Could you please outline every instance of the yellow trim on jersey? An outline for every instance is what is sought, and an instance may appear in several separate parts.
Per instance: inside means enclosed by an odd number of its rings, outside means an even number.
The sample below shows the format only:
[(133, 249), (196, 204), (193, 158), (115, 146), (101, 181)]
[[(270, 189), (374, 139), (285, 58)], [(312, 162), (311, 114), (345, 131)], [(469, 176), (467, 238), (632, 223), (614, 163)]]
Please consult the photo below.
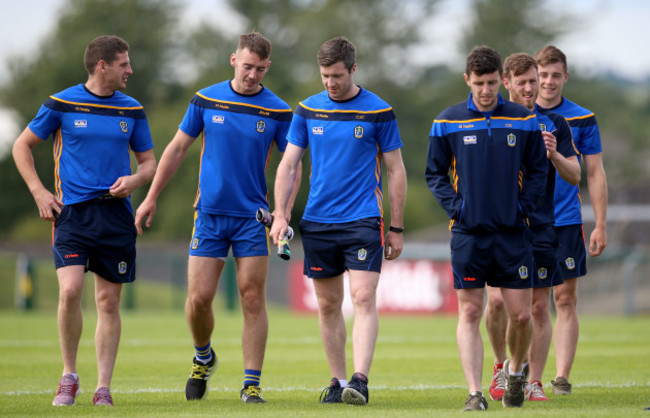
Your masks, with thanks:
[(115, 109), (122, 110), (134, 110), (143, 109), (143, 106), (130, 107), (126, 107), (110, 106), (97, 104), (85, 103), (73, 102), (60, 99), (53, 96), (50, 96), (51, 99), (64, 103), (70, 104), (70, 105), (90, 107), (101, 108)]
[(564, 118), (568, 121), (580, 119), (586, 119), (592, 117), (594, 117), (594, 113), (589, 113), (591, 114), (580, 116), (570, 117), (566, 117)]
[(311, 108), (307, 106), (300, 102), (299, 105), (304, 108), (313, 112), (332, 113), (348, 113), (371, 114), (376, 114), (391, 111), (392, 107), (384, 109), (377, 110), (371, 111), (349, 110), (327, 110)]
[(212, 102), (228, 104), (233, 105), (242, 106), (259, 109), (267, 111), (286, 113), (293, 111), (290, 109), (275, 109), (267, 108), (260, 106), (244, 103), (213, 99), (203, 95), (198, 92), (197, 91), (196, 95), (204, 99)]

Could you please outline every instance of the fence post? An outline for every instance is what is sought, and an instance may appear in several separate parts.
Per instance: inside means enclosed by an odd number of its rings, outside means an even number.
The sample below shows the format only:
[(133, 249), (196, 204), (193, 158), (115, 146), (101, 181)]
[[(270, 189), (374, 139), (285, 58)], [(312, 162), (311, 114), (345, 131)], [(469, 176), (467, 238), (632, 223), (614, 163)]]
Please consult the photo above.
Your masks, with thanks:
[(33, 270), (31, 260), (26, 255), (22, 253), (17, 257), (15, 291), (15, 296), (14, 300), (16, 309), (23, 310), (30, 310), (35, 308), (35, 281), (33, 275)]

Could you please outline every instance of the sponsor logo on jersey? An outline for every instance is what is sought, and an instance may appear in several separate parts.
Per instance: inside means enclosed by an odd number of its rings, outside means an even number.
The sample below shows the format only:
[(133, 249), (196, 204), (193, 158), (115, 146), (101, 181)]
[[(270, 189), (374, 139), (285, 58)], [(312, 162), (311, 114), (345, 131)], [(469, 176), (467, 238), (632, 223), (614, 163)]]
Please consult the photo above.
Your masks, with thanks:
[(528, 277), (528, 267), (523, 265), (519, 267), (519, 275), (520, 279), (527, 279)]
[(193, 238), (191, 247), (194, 251), (195, 250), (198, 248), (199, 244), (199, 239), (195, 237), (196, 238)]
[(124, 261), (122, 261), (118, 263), (118, 273), (122, 275), (127, 273), (127, 263)]
[(512, 147), (516, 146), (516, 136), (513, 134), (511, 133), (507, 135), (507, 142), (508, 146)]
[(542, 267), (538, 269), (538, 275), (539, 279), (543, 280), (547, 279), (548, 275), (548, 272), (546, 268)]
[(322, 127), (313, 127), (312, 129), (312, 133), (315, 135), (322, 135), (324, 132), (324, 128)]
[(363, 248), (358, 250), (358, 255), (357, 257), (359, 261), (365, 261), (367, 257), (367, 250)]
[(223, 124), (225, 121), (225, 117), (221, 115), (213, 115), (212, 118), (212, 123), (214, 123)]
[(359, 125), (354, 128), (354, 137), (358, 139), (359, 139), (363, 138), (364, 132), (364, 131), (363, 127)]
[(512, 128), (512, 124), (510, 123), (505, 123), (504, 127), (507, 128)]
[(464, 136), (463, 139), (465, 145), (472, 145), (477, 144), (477, 139), (476, 135), (473, 135), (469, 136)]
[(257, 122), (256, 127), (257, 132), (262, 133), (265, 131), (265, 122), (262, 120), (261, 120)]
[(543, 123), (539, 123), (540, 130), (543, 132), (548, 130), (547, 129), (547, 128), (545, 124)]
[(122, 132), (127, 133), (128, 133), (129, 129), (128, 127), (128, 123), (125, 121), (123, 120), (119, 122), (120, 128)]
[(460, 124), (458, 125), (459, 129), (464, 129), (462, 128), (469, 129), (474, 128), (474, 125), (472, 124)]
[(80, 128), (86, 128), (87, 126), (87, 120), (75, 120), (74, 123), (75, 127)]
[(571, 257), (567, 257), (565, 261), (565, 264), (568, 269), (571, 270), (575, 269), (575, 260)]

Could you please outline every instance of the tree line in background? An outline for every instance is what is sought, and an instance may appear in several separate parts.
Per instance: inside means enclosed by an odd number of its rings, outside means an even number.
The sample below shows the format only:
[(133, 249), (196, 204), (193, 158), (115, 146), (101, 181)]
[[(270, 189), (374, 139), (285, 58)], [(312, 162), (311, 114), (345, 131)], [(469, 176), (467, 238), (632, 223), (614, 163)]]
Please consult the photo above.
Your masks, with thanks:
[[(417, 54), (427, 54), (425, 35), (441, 3), (437, 0), (415, 0), (406, 2), (391, 0), (227, 0), (230, 9), (242, 18), (245, 25), (242, 31), (258, 30), (273, 42), (272, 66), (263, 83), (294, 108), (299, 101), (322, 90), (315, 56), (320, 45), (329, 38), (342, 35), (353, 41), (358, 49), (357, 83), (386, 99), (394, 107), (404, 144), (403, 154), (408, 176), (408, 195), (404, 222), (409, 231), (447, 223), (447, 219), (428, 189), (423, 176), (430, 127), (434, 117), (445, 108), (466, 98), (469, 91), (462, 77), (463, 68), (451, 69), (441, 65), (419, 66), (413, 63)], [(192, 96), (198, 89), (232, 77), (229, 57), (236, 47), (237, 36), (206, 21), (192, 28), (184, 27), (178, 18), (183, 4), (172, 0), (68, 0), (51, 35), (43, 41), (35, 55), (15, 57), (11, 62), (9, 81), (0, 87), (1, 106), (16, 110), (24, 127), (49, 95), (87, 79), (82, 58), (85, 47), (90, 40), (101, 34), (115, 34), (127, 40), (131, 47), (130, 56), (134, 70), (125, 92), (143, 103), (148, 116), (158, 158), (177, 129)], [(610, 79), (584, 79), (574, 72), (565, 89), (566, 96), (596, 112), (605, 149), (604, 159), (610, 187), (610, 200), (629, 198), (621, 190), (627, 185), (642, 184), (650, 171), (646, 162), (649, 150), (650, 127), (644, 122), (650, 112), (649, 88)], [(456, 26), (463, 33), (461, 49), (463, 57), (474, 45), (487, 44), (498, 50), (503, 58), (514, 52), (533, 52), (562, 35), (574, 17), (545, 11), (543, 2), (532, 0), (471, 0), (472, 14)], [(192, 226), (193, 203), (198, 179), (199, 146), (192, 146), (185, 160), (160, 197), (154, 225), (146, 237), (158, 239), (186, 239)], [(50, 231), (39, 218), (37, 208), (8, 154), (0, 163), (0, 184), (3, 194), (0, 210), (0, 236), (18, 241), (46, 237)], [(47, 187), (53, 184), (52, 148), (49, 143), (34, 149), (37, 170)], [(301, 218), (308, 192), (309, 160), (304, 158), (303, 182), (293, 213), (294, 222)], [(271, 202), (275, 169), (280, 158), (275, 152), (268, 169), (268, 180)], [(135, 208), (147, 192), (144, 186), (133, 195)]]

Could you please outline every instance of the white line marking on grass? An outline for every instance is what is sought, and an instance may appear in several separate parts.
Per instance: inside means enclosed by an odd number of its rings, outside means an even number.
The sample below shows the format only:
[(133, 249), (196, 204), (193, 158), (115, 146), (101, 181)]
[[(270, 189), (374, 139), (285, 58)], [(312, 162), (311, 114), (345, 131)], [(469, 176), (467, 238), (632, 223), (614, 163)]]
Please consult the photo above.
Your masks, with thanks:
[[(418, 385), (392, 386), (371, 386), (372, 390), (411, 391), (444, 390), (455, 389), (463, 389), (467, 387), (463, 385), (430, 385), (420, 384)], [(650, 387), (650, 382), (641, 383), (637, 382), (628, 382), (620, 384), (596, 382), (587, 382), (583, 384), (574, 384), (573, 388), (617, 388), (622, 389), (626, 388), (639, 387), (641, 388)], [(131, 390), (112, 390), (112, 393), (121, 394), (156, 393), (184, 393), (184, 388), (142, 388)], [(263, 387), (263, 392), (280, 392), (295, 391), (318, 392), (323, 388), (318, 388), (302, 386), (292, 386), (290, 387)], [(0, 392), (0, 396), (39, 395), (55, 394), (54, 390), (42, 390), (40, 391), (16, 391)], [(211, 386), (210, 390), (216, 392), (239, 392), (240, 388), (214, 387)]]

